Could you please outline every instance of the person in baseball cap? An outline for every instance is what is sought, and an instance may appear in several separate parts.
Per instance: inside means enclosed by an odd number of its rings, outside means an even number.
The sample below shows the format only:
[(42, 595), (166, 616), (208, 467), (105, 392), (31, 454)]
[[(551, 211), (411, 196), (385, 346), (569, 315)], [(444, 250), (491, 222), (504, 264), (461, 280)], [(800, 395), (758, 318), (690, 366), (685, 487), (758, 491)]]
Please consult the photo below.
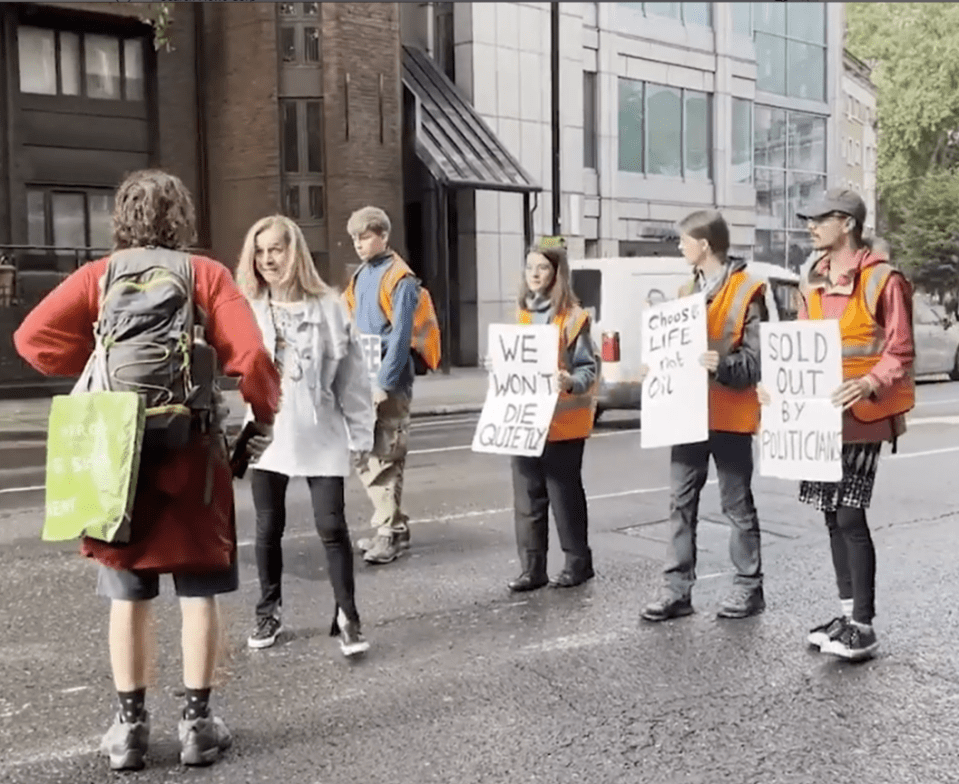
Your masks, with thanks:
[(817, 200), (805, 206), (796, 215), (803, 220), (812, 221), (835, 215), (843, 215), (853, 217), (861, 229), (865, 222), (867, 211), (864, 201), (856, 192), (846, 189), (837, 188), (828, 190)]
[[(843, 410), (841, 459), (842, 473), (839, 482), (801, 481), (798, 499), (813, 506), (824, 515), (840, 601), (841, 614), (809, 630), (807, 641), (822, 652), (854, 661), (874, 656), (879, 644), (872, 624), (875, 613), (876, 555), (867, 520), (882, 444), (891, 441), (894, 450), (898, 437), (905, 432), (905, 414), (915, 406), (915, 391), (912, 371), (914, 360), (911, 287), (905, 277), (888, 262), (888, 253), (877, 253), (862, 240), (867, 208), (859, 195), (848, 189), (831, 189), (796, 213), (806, 221), (816, 253), (802, 275), (799, 320), (838, 320), (842, 344), (843, 383), (832, 393), (832, 402)], [(756, 390), (763, 406), (772, 404), (768, 390)]]

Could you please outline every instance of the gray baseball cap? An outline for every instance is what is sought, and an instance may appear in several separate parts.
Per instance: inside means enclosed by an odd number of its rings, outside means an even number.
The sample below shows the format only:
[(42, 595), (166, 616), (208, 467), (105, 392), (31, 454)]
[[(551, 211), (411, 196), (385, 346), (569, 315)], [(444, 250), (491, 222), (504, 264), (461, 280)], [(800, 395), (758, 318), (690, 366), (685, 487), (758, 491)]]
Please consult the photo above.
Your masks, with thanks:
[(855, 191), (838, 188), (828, 190), (817, 200), (810, 203), (797, 212), (797, 216), (804, 220), (820, 217), (834, 213), (839, 213), (851, 216), (862, 226), (865, 222), (867, 211), (864, 201)]

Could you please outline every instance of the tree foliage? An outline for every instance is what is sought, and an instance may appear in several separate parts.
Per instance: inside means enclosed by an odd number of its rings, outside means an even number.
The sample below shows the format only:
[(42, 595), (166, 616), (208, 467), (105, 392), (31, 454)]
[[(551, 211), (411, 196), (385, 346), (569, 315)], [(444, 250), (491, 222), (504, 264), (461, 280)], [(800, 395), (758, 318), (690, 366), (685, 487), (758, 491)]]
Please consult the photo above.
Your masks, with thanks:
[(902, 205), (901, 219), (896, 229), (889, 234), (894, 258), (922, 288), (932, 291), (956, 290), (959, 285), (959, 179), (953, 171), (942, 170), (928, 174), (918, 183), (909, 201)]
[(959, 265), (959, 28), (959, 3), (904, 3), (864, 2), (845, 4), (848, 26), (847, 49), (873, 67), (872, 78), (877, 87), (878, 172), (877, 177), (882, 222), (897, 260), (910, 269), (916, 282), (930, 289), (956, 288)]
[(151, 25), (154, 30), (154, 48), (158, 51), (163, 48), (168, 52), (175, 51), (172, 43), (170, 30), (173, 8), (170, 2), (147, 3), (149, 10), (149, 15), (142, 17), (141, 21)]
[(848, 27), (847, 47), (853, 54), (874, 67), (872, 78), (878, 89), (879, 188), (920, 178), (930, 171), (959, 164), (959, 150), (956, 134), (959, 129), (959, 3), (896, 3), (864, 2), (846, 4)]

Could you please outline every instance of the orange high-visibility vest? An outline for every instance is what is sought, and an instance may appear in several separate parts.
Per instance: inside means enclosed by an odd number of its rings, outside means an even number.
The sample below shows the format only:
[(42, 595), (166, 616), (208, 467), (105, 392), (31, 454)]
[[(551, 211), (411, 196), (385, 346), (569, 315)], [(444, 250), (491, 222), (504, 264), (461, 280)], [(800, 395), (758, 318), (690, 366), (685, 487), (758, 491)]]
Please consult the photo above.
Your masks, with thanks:
[[(551, 423), (547, 439), (552, 442), (588, 438), (592, 431), (595, 417), (597, 391), (599, 387), (599, 369), (597, 365), (596, 377), (590, 388), (580, 395), (561, 391)], [(589, 328), (589, 313), (575, 305), (565, 313), (554, 317), (553, 322), (558, 328), (560, 336), (559, 351), (559, 368), (569, 371), (566, 360), (566, 352), (572, 347), (582, 331)], [(532, 324), (532, 314), (527, 310), (519, 310), (518, 323), (526, 325)]]
[[(439, 367), (441, 356), (441, 337), (437, 318), (431, 297), (428, 291), (417, 279), (419, 294), (413, 317), (413, 325), (411, 341), (411, 349), (418, 353), (428, 368), (435, 370)], [(400, 281), (407, 277), (416, 278), (415, 273), (397, 253), (393, 252), (391, 260), (381, 279), (379, 294), (379, 304), (388, 321), (392, 324), (393, 313), (392, 306), (393, 291)], [(351, 318), (355, 312), (356, 303), (355, 288), (356, 274), (354, 274), (342, 295)]]
[[(869, 374), (882, 355), (886, 340), (884, 327), (878, 323), (876, 316), (879, 302), (883, 289), (892, 274), (898, 274), (894, 267), (884, 262), (863, 268), (858, 276), (852, 296), (839, 322), (842, 344), (843, 380), (858, 379)], [(905, 414), (915, 406), (915, 382), (911, 370), (907, 377), (896, 382), (877, 399), (863, 399), (849, 409), (854, 418), (864, 423), (871, 423)], [(817, 287), (807, 293), (809, 319), (824, 319), (822, 288)]]
[[(757, 294), (764, 291), (765, 284), (742, 270), (729, 274), (723, 286), (716, 294), (707, 307), (707, 327), (709, 348), (719, 353), (722, 358), (740, 346), (743, 339), (748, 306)], [(709, 429), (716, 431), (753, 434), (758, 430), (760, 419), (760, 407), (755, 386), (744, 389), (732, 389), (711, 378), (709, 384)], [(695, 285), (693, 281), (681, 289), (681, 295), (692, 294)]]

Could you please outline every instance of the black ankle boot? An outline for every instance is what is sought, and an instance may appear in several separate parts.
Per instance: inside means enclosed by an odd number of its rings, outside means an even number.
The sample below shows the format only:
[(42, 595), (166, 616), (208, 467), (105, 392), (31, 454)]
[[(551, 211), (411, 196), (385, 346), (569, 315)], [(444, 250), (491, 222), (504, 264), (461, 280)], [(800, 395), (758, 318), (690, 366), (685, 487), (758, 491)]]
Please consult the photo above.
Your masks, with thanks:
[(549, 581), (548, 577), (545, 573), (537, 574), (527, 571), (508, 583), (509, 590), (513, 592), (525, 592), (538, 589), (547, 585)]
[(513, 592), (528, 592), (546, 586), (549, 581), (546, 569), (546, 555), (529, 555), (520, 561), (524, 564), (524, 569), (520, 576), (508, 583), (509, 590)]

